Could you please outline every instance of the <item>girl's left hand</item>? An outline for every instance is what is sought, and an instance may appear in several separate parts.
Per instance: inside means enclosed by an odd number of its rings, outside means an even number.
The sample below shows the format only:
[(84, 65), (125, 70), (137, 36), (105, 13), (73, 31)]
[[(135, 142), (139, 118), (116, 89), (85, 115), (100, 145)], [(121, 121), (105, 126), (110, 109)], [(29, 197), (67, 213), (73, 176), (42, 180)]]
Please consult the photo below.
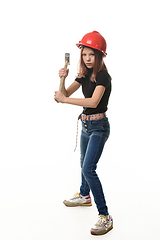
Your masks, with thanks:
[(65, 97), (62, 92), (58, 91), (56, 91), (54, 97), (55, 101), (62, 103), (66, 102), (65, 101)]

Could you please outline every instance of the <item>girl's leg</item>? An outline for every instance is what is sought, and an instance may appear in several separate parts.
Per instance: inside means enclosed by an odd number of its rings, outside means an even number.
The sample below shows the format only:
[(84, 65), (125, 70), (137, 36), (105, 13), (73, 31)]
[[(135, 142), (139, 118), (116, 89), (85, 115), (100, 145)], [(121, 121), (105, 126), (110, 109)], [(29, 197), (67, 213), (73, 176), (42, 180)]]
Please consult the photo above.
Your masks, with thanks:
[[(85, 155), (89, 140), (88, 134), (87, 134), (82, 130), (80, 143), (81, 155), (80, 159), (81, 163), (80, 162), (81, 166), (81, 170), (82, 169), (84, 161)], [(87, 181), (86, 180), (82, 172), (81, 173), (81, 181), (80, 194), (83, 196), (88, 196), (90, 191), (90, 188)]]
[(101, 183), (96, 172), (97, 164), (102, 153), (104, 146), (105, 143), (108, 137), (108, 135), (104, 132), (99, 131), (95, 132), (94, 132), (90, 135), (86, 150), (84, 159), (83, 160), (82, 173), (86, 183), (88, 183), (86, 185), (87, 187), (88, 185), (91, 190), (100, 215), (108, 215), (108, 208), (106, 205), (106, 203)]

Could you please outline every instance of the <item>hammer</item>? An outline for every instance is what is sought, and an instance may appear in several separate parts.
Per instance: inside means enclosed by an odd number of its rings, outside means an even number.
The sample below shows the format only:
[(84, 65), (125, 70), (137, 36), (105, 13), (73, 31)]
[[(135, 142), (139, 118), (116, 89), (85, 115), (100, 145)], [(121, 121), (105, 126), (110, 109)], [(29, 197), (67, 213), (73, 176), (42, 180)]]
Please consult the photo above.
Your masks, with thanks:
[[(65, 53), (65, 64), (64, 68), (67, 69), (67, 67), (70, 63), (70, 54), (69, 53)], [(64, 85), (65, 77), (61, 77), (60, 80), (59, 90), (61, 93), (64, 87)]]

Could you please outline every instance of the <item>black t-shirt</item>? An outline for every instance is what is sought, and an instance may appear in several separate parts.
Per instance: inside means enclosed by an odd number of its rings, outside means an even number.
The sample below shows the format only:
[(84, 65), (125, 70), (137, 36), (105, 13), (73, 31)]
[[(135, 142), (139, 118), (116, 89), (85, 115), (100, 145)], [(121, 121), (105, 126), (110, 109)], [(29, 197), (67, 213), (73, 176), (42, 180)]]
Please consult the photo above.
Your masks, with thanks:
[(101, 85), (105, 87), (105, 91), (97, 107), (95, 108), (88, 108), (84, 107), (83, 113), (87, 115), (95, 114), (98, 113), (102, 113), (106, 112), (108, 108), (107, 107), (111, 90), (111, 78), (107, 70), (100, 70), (97, 75), (96, 78), (96, 82), (92, 82), (90, 79), (91, 75), (93, 70), (89, 70), (87, 75), (85, 77), (80, 78), (76, 78), (75, 81), (76, 81), (82, 85), (82, 91), (86, 99), (87, 98), (91, 98), (94, 91), (97, 86)]

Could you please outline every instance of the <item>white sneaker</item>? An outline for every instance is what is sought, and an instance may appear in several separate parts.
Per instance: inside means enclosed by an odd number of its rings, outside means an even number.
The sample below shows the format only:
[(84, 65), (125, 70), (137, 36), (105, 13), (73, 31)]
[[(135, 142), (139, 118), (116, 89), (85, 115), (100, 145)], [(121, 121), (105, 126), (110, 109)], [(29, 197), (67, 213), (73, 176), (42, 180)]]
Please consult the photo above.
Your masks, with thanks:
[(70, 207), (81, 206), (92, 206), (91, 199), (90, 195), (86, 196), (82, 196), (80, 193), (76, 193), (71, 199), (67, 201), (68, 200), (64, 200), (63, 202), (66, 206)]
[(111, 216), (110, 215), (106, 216), (100, 215), (99, 216), (98, 222), (95, 225), (91, 230), (91, 234), (94, 235), (100, 235), (105, 234), (110, 231), (113, 227), (113, 220)]

